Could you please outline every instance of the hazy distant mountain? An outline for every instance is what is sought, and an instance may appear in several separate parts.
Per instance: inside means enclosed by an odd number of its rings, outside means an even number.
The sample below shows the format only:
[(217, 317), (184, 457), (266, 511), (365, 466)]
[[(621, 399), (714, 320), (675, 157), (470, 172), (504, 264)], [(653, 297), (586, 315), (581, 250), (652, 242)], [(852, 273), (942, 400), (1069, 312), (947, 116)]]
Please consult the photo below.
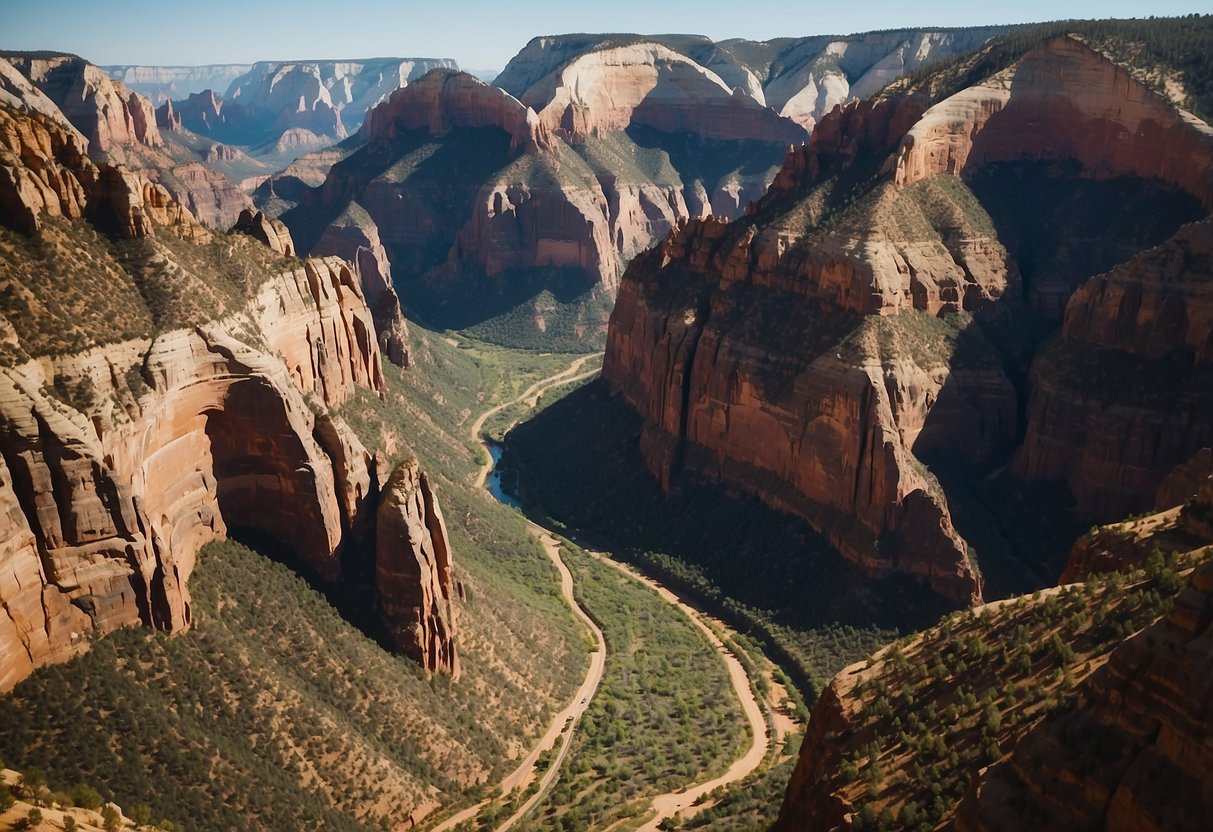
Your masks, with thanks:
[(222, 90), (227, 88), (232, 81), (248, 72), (254, 65), (246, 64), (220, 64), (189, 66), (114, 65), (101, 67), (112, 79), (120, 81), (128, 88), (149, 98), (158, 106), (168, 100), (179, 100), (208, 89)]

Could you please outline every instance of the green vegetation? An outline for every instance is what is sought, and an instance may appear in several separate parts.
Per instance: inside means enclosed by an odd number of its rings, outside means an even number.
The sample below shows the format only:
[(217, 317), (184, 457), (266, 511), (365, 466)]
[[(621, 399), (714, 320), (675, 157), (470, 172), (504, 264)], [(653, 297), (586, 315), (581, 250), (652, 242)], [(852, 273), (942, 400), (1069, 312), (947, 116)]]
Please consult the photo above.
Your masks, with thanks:
[[(173, 639), (141, 628), (122, 631), (98, 642), (90, 653), (68, 665), (41, 669), (0, 703), (1, 741), (6, 756), (39, 762), (65, 778), (93, 781), (108, 800), (149, 799), (155, 813), (189, 817), (191, 829), (295, 829), (320, 823), (332, 829), (367, 829), (389, 815), (404, 817), (434, 786), (450, 799), (475, 782), (501, 773), (510, 742), (544, 725), (552, 691), (536, 700), (515, 675), (524, 668), (536, 690), (540, 675), (576, 678), (582, 658), (567, 650), (554, 668), (548, 655), (560, 646), (534, 631), (517, 634), (540, 641), (518, 646), (510, 631), (520, 625), (495, 607), (509, 604), (486, 587), (464, 611), (465, 629), (486, 623), (498, 627), (491, 646), (485, 638), (462, 641), (467, 671), (462, 681), (430, 680), (409, 660), (389, 655), (342, 620), (325, 600), (290, 570), (236, 544), (211, 544), (191, 581), (197, 627)], [(491, 660), (486, 653), (513, 645), (513, 668)], [(523, 657), (523, 646), (537, 648), (535, 656)]]
[(413, 327), (414, 370), (388, 368), (384, 399), (363, 391), (339, 412), (370, 446), (384, 449), (393, 463), (416, 454), (438, 490), (456, 557), (456, 575), (467, 597), (459, 604), (460, 646), (465, 671), (458, 683), (442, 677), (427, 681), (416, 664), (388, 653), (344, 619), (327, 599), (289, 569), (236, 544), (211, 544), (190, 579), (195, 628), (172, 638), (143, 629), (124, 630), (101, 640), (80, 660), (36, 672), (0, 704), (0, 754), (23, 765), (37, 765), (67, 780), (94, 784), (100, 796), (130, 806), (146, 801), (155, 815), (187, 816), (193, 829), (368, 829), (402, 818), (433, 796), (445, 803), (475, 799), (476, 784), (492, 782), (512, 766), (510, 749), (533, 742), (585, 672), (584, 635), (559, 594), (555, 572), (517, 513), (495, 503), (470, 485), (479, 458), (466, 433), (474, 414), (566, 364), (571, 357), (502, 352), (482, 344), (451, 345), (444, 337)]
[(1000, 759), (1015, 740), (1046, 716), (1072, 707), (1081, 682), (1105, 661), (1112, 648), (1164, 615), (1184, 582), (1180, 572), (1191, 564), (1181, 557), (1156, 553), (1145, 570), (1095, 577), (1088, 582), (948, 616), (936, 627), (898, 642), (874, 658), (843, 696), (863, 707), (821, 750), (832, 758), (823, 766), (824, 780), (810, 786), (816, 792), (838, 794), (856, 806), (862, 829), (932, 829), (952, 815), (975, 769)]
[(567, 280), (576, 283), (584, 281), (584, 275), (553, 269), (510, 270), (499, 278), (511, 287), (510, 296), (522, 298), (516, 305), (502, 309), (509, 301), (497, 302), (478, 314), (472, 310), (485, 307), (482, 300), (465, 306), (460, 313), (473, 322), (463, 330), (467, 335), (509, 348), (541, 351), (592, 352), (603, 348), (614, 296), (598, 286), (566, 292), (560, 288)]
[(94, 345), (150, 336), (155, 332), (212, 320), (239, 309), (267, 279), (300, 262), (282, 258), (245, 234), (217, 235), (208, 243), (193, 243), (166, 234), (134, 240), (112, 240), (85, 223), (46, 216), (42, 231), (32, 238), (0, 226), (0, 312), (19, 335), (21, 349), (10, 343), (0, 345), (0, 364), (12, 364), (30, 357), (80, 351)]
[(864, 656), (896, 634), (896, 629), (923, 626), (946, 608), (908, 579), (893, 578), (875, 581), (841, 558), (826, 541), (801, 522), (773, 510), (755, 498), (725, 496), (717, 487), (684, 480), (672, 494), (664, 494), (648, 471), (638, 449), (640, 419), (623, 401), (608, 395), (602, 382), (595, 382), (568, 395), (507, 434), (504, 465), (518, 475), (523, 503), (554, 518), (579, 540), (641, 566), (756, 640), (785, 668), (808, 699), (840, 668)]
[(600, 687), (579, 724), (561, 772), (549, 795), (518, 828), (575, 830), (607, 827), (619, 819), (641, 815), (648, 807), (648, 798), (722, 773), (750, 740), (725, 667), (712, 647), (681, 611), (662, 600), (658, 594), (570, 545), (564, 545), (562, 555), (573, 574), (578, 600), (603, 630), (609, 647), (606, 670)]
[(708, 798), (716, 802), (679, 826), (687, 830), (707, 830), (711, 832), (751, 832), (768, 829), (776, 819), (799, 754), (801, 736), (790, 737), (784, 749), (781, 761), (758, 771), (719, 794), (714, 793)]

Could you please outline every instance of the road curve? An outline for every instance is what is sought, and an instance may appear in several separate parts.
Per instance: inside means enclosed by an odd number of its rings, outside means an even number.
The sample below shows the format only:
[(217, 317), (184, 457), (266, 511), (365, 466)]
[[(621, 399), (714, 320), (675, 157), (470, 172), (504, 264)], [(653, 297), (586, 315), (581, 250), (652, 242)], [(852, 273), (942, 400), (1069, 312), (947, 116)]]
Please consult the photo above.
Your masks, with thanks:
[[(756, 769), (765, 758), (770, 745), (769, 729), (744, 667), (708, 624), (707, 617), (660, 583), (601, 553), (587, 551), (590, 555), (626, 576), (655, 590), (662, 599), (681, 610), (712, 644), (725, 662), (731, 683), (751, 728), (751, 743), (745, 754), (733, 762), (725, 773), (716, 778), (652, 798), (650, 806), (653, 816), (635, 832), (656, 832), (661, 821), (675, 815), (690, 816), (697, 801), (716, 789), (744, 778)], [(538, 539), (561, 577), (561, 592), (578, 618), (591, 630), (597, 644), (587, 675), (570, 705), (556, 715), (548, 730), (518, 767), (500, 783), (500, 794), (504, 795), (531, 782), (539, 755), (559, 741), (559, 749), (540, 780), (538, 790), (507, 819), (496, 827), (496, 832), (505, 832), (539, 803), (557, 776), (568, 751), (576, 725), (597, 690), (605, 669), (606, 647), (604, 635), (574, 598), (572, 575), (560, 557), (558, 540), (546, 529), (528, 519), (528, 528)], [(516, 398), (483, 412), (473, 424), (470, 432), (474, 441), (480, 441), (480, 431), (487, 420), (505, 408), (531, 399), (532, 405), (545, 391), (595, 375), (596, 369), (578, 375), (578, 370), (596, 355), (588, 355), (578, 359), (561, 372), (536, 382)], [(491, 800), (487, 799), (438, 824), (431, 832), (445, 832), (476, 816)], [(476, 487), (483, 487), (493, 464), (490, 456), (481, 466), (476, 478)]]
[(718, 788), (744, 778), (756, 769), (765, 758), (770, 745), (769, 728), (753, 691), (748, 674), (740, 661), (708, 625), (705, 614), (690, 606), (674, 593), (656, 581), (621, 563), (599, 552), (587, 552), (594, 558), (656, 591), (665, 601), (681, 610), (717, 650), (727, 667), (730, 680), (751, 728), (752, 741), (745, 754), (733, 762), (727, 771), (719, 777), (672, 792), (656, 796), (651, 800), (651, 808), (655, 815), (634, 832), (655, 832), (662, 821), (676, 814), (690, 816), (694, 812), (686, 812), (701, 798)]
[[(505, 795), (527, 785), (533, 776), (540, 755), (559, 741), (560, 747), (541, 779), (538, 791), (509, 818), (497, 827), (497, 832), (505, 832), (534, 806), (552, 783), (567, 753), (575, 727), (600, 684), (605, 669), (606, 645), (603, 633), (579, 605), (574, 596), (572, 575), (559, 555), (559, 543), (548, 531), (527, 520), (529, 530), (541, 543), (545, 552), (560, 575), (562, 594), (577, 618), (585, 624), (595, 639), (597, 649), (591, 656), (590, 666), (584, 680), (569, 705), (555, 716), (547, 731), (535, 744), (516, 769), (498, 784), (498, 794)], [(597, 373), (595, 369), (578, 375), (577, 371), (596, 355), (592, 354), (576, 359), (565, 370), (534, 383), (516, 398), (498, 405), (482, 413), (472, 425), (470, 431), (471, 438), (487, 450), (487, 446), (481, 441), (480, 432), (487, 419), (506, 408), (524, 401), (535, 400), (549, 389), (573, 382)], [(436, 825), (430, 832), (447, 832), (464, 822), (474, 818), (490, 803), (492, 798), (487, 798)], [(477, 472), (475, 486), (482, 489), (493, 466), (490, 455)]]

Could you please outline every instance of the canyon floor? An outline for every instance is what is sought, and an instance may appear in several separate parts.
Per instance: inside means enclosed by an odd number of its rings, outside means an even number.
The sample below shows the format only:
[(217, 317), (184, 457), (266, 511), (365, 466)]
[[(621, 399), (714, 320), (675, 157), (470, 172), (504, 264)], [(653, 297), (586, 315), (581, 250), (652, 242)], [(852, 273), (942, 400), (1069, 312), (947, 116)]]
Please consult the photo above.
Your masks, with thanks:
[[(739, 782), (763, 766), (773, 748), (777, 757), (787, 736), (804, 730), (788, 710), (788, 689), (769, 682), (769, 670), (742, 661), (736, 641), (738, 634), (718, 619), (710, 617), (661, 584), (601, 552), (582, 550), (583, 554), (648, 590), (686, 617), (714, 649), (725, 666), (750, 743), (723, 773), (709, 772), (707, 776), (652, 797), (647, 806), (639, 800), (632, 821), (622, 821), (640, 832), (662, 829), (670, 818), (689, 819), (711, 803), (729, 786)], [(578, 549), (573, 542), (558, 536), (558, 531), (529, 519), (528, 529), (542, 545), (561, 577), (561, 593), (576, 616), (590, 632), (595, 648), (585, 677), (568, 707), (556, 714), (549, 728), (515, 770), (498, 784), (499, 799), (487, 798), (433, 826), (432, 832), (471, 828), (478, 819), (485, 829), (485, 817), (500, 799), (513, 810), (503, 820), (488, 825), (499, 832), (518, 827), (547, 797), (563, 770), (575, 732), (583, 729), (582, 718), (599, 688), (606, 667), (612, 660), (603, 631), (577, 599), (573, 575), (561, 557), (562, 547)], [(501, 429), (502, 434), (536, 407), (543, 396), (596, 376), (599, 369), (581, 370), (601, 354), (591, 354), (573, 360), (567, 367), (530, 385), (516, 397), (487, 409), (471, 424), (470, 435), (486, 451), (475, 479), (476, 488), (484, 488), (497, 459), (483, 433), (486, 423), (504, 411), (514, 418)], [(768, 682), (760, 686), (758, 676), (765, 672)], [(541, 757), (547, 769), (538, 777)], [(505, 496), (491, 489), (498, 500)]]

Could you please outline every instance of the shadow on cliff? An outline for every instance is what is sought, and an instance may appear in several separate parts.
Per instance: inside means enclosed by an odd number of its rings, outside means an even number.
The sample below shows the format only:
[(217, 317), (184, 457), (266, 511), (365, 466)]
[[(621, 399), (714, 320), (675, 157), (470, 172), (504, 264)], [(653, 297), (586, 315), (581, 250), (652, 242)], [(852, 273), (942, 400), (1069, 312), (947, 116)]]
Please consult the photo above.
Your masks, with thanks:
[(508, 433), (502, 466), (516, 475), (521, 498), (529, 510), (552, 517), (589, 546), (608, 540), (613, 553), (689, 594), (744, 632), (752, 632), (795, 677), (806, 693), (812, 694), (825, 679), (890, 636), (926, 626), (952, 607), (909, 577), (873, 579), (833, 550), (827, 540), (801, 521), (770, 508), (757, 499), (683, 476), (672, 493), (665, 494), (648, 470), (639, 448), (642, 421), (621, 398), (611, 397), (603, 381), (595, 381), (560, 400)]
[[(977, 311), (960, 327), (949, 363), (951, 375), (941, 390), (913, 450), (938, 479), (945, 493), (955, 526), (968, 543), (983, 575), (987, 601), (1055, 584), (1075, 539), (1090, 526), (1063, 482), (1026, 482), (1010, 471), (1010, 463), (1026, 434), (1030, 367), (1043, 346), (1056, 336), (1070, 295), (1089, 278), (1106, 271), (1170, 237), (1180, 225), (1204, 214), (1198, 200), (1168, 185), (1127, 175), (1101, 180), (1084, 178), (1079, 162), (1022, 161), (987, 164), (966, 178), (1022, 277), (1022, 287)], [(1001, 371), (1014, 393), (1013, 407), (998, 415), (1014, 419), (1013, 430), (999, 424), (980, 403), (990, 386), (965, 389), (976, 375), (994, 376)]]

